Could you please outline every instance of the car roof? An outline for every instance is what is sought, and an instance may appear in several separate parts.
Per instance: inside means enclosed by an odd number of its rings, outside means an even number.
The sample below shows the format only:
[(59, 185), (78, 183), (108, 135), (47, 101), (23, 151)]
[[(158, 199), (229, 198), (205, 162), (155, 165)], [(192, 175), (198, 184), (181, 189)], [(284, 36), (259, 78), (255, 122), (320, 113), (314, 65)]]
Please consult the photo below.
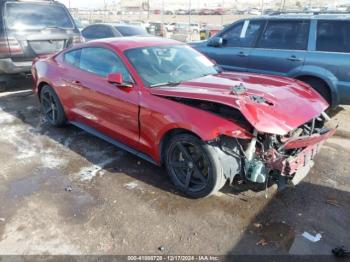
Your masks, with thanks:
[(131, 24), (123, 23), (96, 23), (89, 25), (89, 27), (92, 26), (102, 25), (115, 27), (116, 26), (122, 26), (127, 27), (125, 26), (131, 27), (135, 27), (139, 28), (139, 26)]
[(64, 6), (64, 7), (66, 6), (62, 3), (58, 1), (54, 0), (25, 0), (27, 1), (19, 0), (0, 0), (0, 4), (4, 4), (8, 2), (19, 3), (27, 3), (31, 4), (35, 3), (44, 4), (50, 4)]
[(319, 20), (350, 20), (350, 13), (279, 13), (275, 14), (273, 14), (255, 17), (250, 19), (253, 20), (265, 19), (268, 20), (280, 20), (287, 19), (285, 20), (292, 19), (299, 19), (312, 20), (310, 19)]
[(174, 40), (159, 37), (137, 36), (132, 36), (128, 37), (110, 38), (103, 39), (99, 39), (88, 42), (87, 45), (102, 44), (108, 45), (114, 49), (122, 51), (128, 50), (129, 49), (147, 47), (155, 46), (178, 45), (184, 45), (184, 43)]

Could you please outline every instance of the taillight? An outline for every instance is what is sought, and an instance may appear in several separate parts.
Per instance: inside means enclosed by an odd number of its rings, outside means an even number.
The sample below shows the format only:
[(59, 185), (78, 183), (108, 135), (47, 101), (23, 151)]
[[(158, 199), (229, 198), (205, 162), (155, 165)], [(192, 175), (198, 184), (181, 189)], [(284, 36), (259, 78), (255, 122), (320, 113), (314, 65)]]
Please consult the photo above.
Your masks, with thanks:
[(20, 44), (17, 39), (16, 39), (12, 37), (8, 37), (7, 40), (8, 44), (8, 48), (11, 55), (19, 55), (23, 54), (23, 50)]
[(9, 48), (8, 43), (6, 38), (0, 38), (0, 54), (1, 56), (6, 55), (10, 55), (9, 50)]
[(19, 42), (15, 38), (11, 37), (7, 38), (0, 38), (0, 55), (18, 55), (23, 54), (23, 51), (21, 46)]

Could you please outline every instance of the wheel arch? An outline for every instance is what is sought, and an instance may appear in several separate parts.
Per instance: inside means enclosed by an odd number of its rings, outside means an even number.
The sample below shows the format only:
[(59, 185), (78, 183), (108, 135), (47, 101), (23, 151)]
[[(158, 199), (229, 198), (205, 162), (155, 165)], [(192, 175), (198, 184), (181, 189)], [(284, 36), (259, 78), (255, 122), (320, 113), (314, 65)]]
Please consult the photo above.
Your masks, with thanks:
[(50, 86), (50, 84), (45, 81), (42, 81), (38, 84), (37, 89), (37, 94), (40, 100), (41, 92), (42, 88), (47, 85)]
[(322, 68), (314, 67), (307, 67), (293, 76), (293, 78), (303, 81), (303, 79), (310, 79), (310, 78), (319, 80), (325, 83), (329, 90), (330, 96), (331, 105), (332, 107), (336, 106), (339, 102), (339, 99), (337, 90), (335, 82), (337, 81), (337, 78), (330, 72), (329, 71)]
[(178, 128), (174, 128), (167, 130), (162, 136), (159, 145), (158, 150), (160, 158), (160, 165), (163, 165), (164, 161), (165, 152), (167, 144), (171, 139), (173, 137), (180, 134), (190, 134), (197, 137), (197, 138), (202, 139), (199, 135), (190, 130), (185, 128), (181, 128), (177, 127)]

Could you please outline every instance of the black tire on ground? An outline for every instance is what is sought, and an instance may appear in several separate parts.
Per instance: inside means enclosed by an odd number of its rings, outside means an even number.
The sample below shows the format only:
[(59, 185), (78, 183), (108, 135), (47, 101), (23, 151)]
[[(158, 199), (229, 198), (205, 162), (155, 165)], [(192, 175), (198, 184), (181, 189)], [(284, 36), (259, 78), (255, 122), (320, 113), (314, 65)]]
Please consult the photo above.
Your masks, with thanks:
[(320, 94), (331, 106), (331, 95), (330, 90), (328, 86), (323, 80), (315, 78), (306, 78), (301, 80), (308, 84)]
[(53, 88), (47, 85), (46, 85), (41, 89), (40, 96), (41, 106), (41, 110), (46, 120), (52, 125), (58, 127), (62, 126), (66, 123), (66, 119), (64, 111), (61, 103), (56, 93), (53, 89)]
[(165, 164), (169, 175), (172, 181), (177, 188), (188, 196), (194, 198), (199, 198), (206, 197), (220, 190), (226, 182), (220, 162), (215, 148), (205, 143), (194, 135), (188, 134), (179, 134), (172, 138), (167, 145), (165, 155)]

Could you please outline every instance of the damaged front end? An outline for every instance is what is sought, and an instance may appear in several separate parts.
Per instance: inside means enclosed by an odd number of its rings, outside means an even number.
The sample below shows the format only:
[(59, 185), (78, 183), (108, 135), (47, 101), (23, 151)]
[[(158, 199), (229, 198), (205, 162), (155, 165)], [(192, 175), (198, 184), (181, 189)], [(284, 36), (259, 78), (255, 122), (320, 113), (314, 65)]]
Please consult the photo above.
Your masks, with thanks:
[[(280, 191), (289, 185), (297, 185), (308, 173), (314, 164), (314, 157), (319, 151), (324, 142), (335, 133), (336, 129), (327, 128), (323, 125), (329, 118), (324, 112), (320, 115), (309, 122), (291, 131), (286, 135), (280, 135), (261, 133), (254, 130), (253, 137), (250, 141), (231, 138), (220, 139), (219, 144), (221, 150), (225, 154), (235, 158), (234, 170), (238, 170), (237, 163), (239, 163), (240, 170), (239, 175), (246, 180), (255, 183), (267, 185), (272, 182), (276, 182)], [(226, 175), (233, 181), (232, 173)], [(232, 140), (231, 147), (226, 140)], [(223, 167), (229, 163), (223, 162)]]

